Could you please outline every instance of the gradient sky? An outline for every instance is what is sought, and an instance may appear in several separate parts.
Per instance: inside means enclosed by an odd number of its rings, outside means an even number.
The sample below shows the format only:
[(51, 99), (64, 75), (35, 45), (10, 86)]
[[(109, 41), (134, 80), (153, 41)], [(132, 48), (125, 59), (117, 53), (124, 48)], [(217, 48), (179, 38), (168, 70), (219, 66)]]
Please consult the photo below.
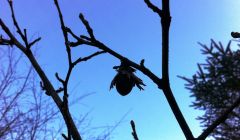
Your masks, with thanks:
[[(70, 83), (70, 100), (87, 93), (95, 93), (71, 107), (71, 111), (76, 118), (81, 114), (91, 111), (89, 117), (92, 127), (111, 125), (116, 123), (128, 112), (129, 112), (122, 122), (112, 134), (112, 140), (132, 140), (130, 122), (131, 118), (135, 121), (139, 138), (145, 140), (185, 140), (184, 136), (162, 92), (158, 90), (155, 84), (140, 72), (135, 73), (145, 82), (146, 86), (144, 91), (140, 91), (136, 88), (127, 96), (123, 97), (118, 94), (115, 89), (109, 91), (109, 86), (112, 79), (116, 73), (111, 67), (119, 65), (119, 61), (106, 53), (87, 62), (83, 62), (76, 67), (72, 75)], [(170, 80), (172, 89), (175, 97), (194, 135), (197, 136), (201, 133), (201, 128), (199, 122), (194, 118), (203, 113), (188, 106), (195, 98), (189, 98), (190, 92), (184, 88), (184, 81), (175, 76), (179, 75), (190, 77), (197, 71), (197, 62), (204, 62), (204, 58), (201, 54), (200, 47), (197, 42), (209, 44), (211, 38), (217, 41), (221, 41), (226, 45), (231, 38), (230, 31), (240, 31), (240, 1), (236, 0), (187, 0), (175, 1), (171, 0), (170, 6), (172, 19), (170, 30)], [(67, 1), (59, 0), (62, 10), (66, 25), (74, 30), (78, 34), (86, 34), (85, 29), (78, 18), (79, 13), (82, 12), (90, 23), (94, 31), (96, 38), (103, 42), (109, 47), (132, 60), (139, 63), (141, 59), (145, 59), (145, 65), (161, 78), (161, 27), (159, 17), (149, 9), (142, 0), (98, 0), (94, 1), (78, 0)], [(62, 77), (65, 76), (67, 68), (67, 59), (64, 44), (56, 9), (53, 2), (48, 0), (13, 0), (17, 18), (22, 28), (27, 28), (29, 33), (29, 38), (42, 37), (42, 40), (34, 47), (37, 52), (37, 58), (46, 73), (57, 88), (60, 84), (54, 77), (55, 72), (58, 72)], [(10, 17), (10, 12), (6, 0), (0, 0), (0, 17), (14, 30)], [(82, 46), (73, 49), (74, 58), (83, 57), (97, 50), (97, 49), (87, 46)], [(152, 0), (156, 5), (161, 6), (161, 0)], [(236, 47), (236, 43), (232, 43), (232, 47)]]

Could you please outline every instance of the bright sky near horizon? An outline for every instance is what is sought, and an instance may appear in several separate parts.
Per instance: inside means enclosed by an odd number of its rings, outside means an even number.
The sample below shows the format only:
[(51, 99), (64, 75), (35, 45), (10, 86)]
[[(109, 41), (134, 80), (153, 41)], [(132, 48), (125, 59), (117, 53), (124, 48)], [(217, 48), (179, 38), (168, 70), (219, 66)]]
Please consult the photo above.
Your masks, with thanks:
[[(79, 114), (91, 111), (89, 117), (91, 120), (91, 126), (95, 127), (115, 124), (128, 112), (122, 123), (114, 131), (112, 135), (112, 140), (133, 140), (131, 133), (130, 120), (135, 121), (139, 138), (145, 140), (185, 140), (184, 136), (162, 92), (158, 90), (155, 84), (140, 72), (135, 73), (145, 82), (146, 86), (144, 91), (140, 91), (136, 88), (127, 96), (123, 97), (118, 94), (115, 89), (109, 91), (109, 87), (112, 79), (116, 73), (111, 67), (120, 64), (118, 60), (107, 54), (103, 54), (87, 62), (80, 63), (75, 69), (71, 77), (70, 85), (70, 99), (80, 95), (93, 92), (96, 93), (80, 101), (75, 105), (71, 107), (71, 111), (77, 118)], [(170, 29), (170, 80), (172, 89), (175, 97), (184, 116), (193, 132), (194, 136), (198, 136), (201, 132), (201, 128), (199, 122), (194, 118), (203, 113), (190, 107), (189, 106), (194, 99), (189, 97), (190, 94), (188, 90), (184, 89), (184, 81), (178, 78), (177, 75), (191, 77), (197, 70), (197, 62), (204, 62), (204, 56), (202, 56), (198, 42), (205, 44), (210, 44), (210, 39), (223, 42), (226, 45), (231, 38), (230, 31), (240, 31), (240, 1), (236, 0), (197, 0), (193, 1), (189, 0), (174, 1), (172, 0), (170, 6), (172, 21)], [(67, 1), (59, 0), (66, 25), (74, 30), (78, 34), (86, 34), (85, 29), (78, 18), (79, 12), (83, 13), (93, 29), (96, 37), (98, 39), (114, 50), (134, 61), (139, 62), (145, 58), (145, 65), (160, 77), (161, 75), (161, 27), (159, 17), (148, 8), (143, 0), (105, 0), (89, 1), (79, 0)], [(54, 77), (56, 71), (64, 78), (67, 68), (67, 59), (62, 35), (56, 8), (53, 1), (41, 0), (13, 0), (17, 18), (21, 27), (29, 30), (30, 38), (42, 37), (42, 41), (37, 44), (37, 57), (44, 70), (56, 87), (61, 85)], [(10, 17), (10, 10), (5, 0), (0, 0), (0, 16), (11, 28), (14, 31)], [(74, 58), (83, 57), (97, 50), (97, 49), (87, 46), (83, 46), (73, 49)], [(152, 0), (157, 6), (161, 7), (161, 0)], [(236, 43), (233, 42), (232, 47), (236, 47)]]

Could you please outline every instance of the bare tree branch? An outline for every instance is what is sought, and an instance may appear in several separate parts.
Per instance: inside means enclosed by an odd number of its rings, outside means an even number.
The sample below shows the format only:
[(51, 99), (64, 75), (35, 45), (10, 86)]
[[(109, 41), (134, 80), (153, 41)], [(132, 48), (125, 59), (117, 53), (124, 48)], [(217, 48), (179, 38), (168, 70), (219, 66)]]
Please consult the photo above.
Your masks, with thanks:
[(134, 140), (139, 140), (137, 134), (134, 121), (132, 119), (130, 123), (131, 124), (132, 130), (133, 130), (132, 135), (133, 136)]
[[(144, 73), (146, 75), (156, 83), (160, 89), (163, 89), (163, 91), (174, 114), (177, 120), (180, 125), (182, 130), (185, 134), (186, 138), (190, 140), (194, 138), (189, 127), (186, 122), (179, 108), (171, 90), (169, 82), (168, 58), (169, 38), (169, 29), (171, 20), (169, 8), (169, 1), (167, 0), (168, 1), (163, 1), (163, 9), (159, 15), (163, 19), (161, 20), (162, 26), (162, 44), (163, 48), (162, 53), (163, 54), (162, 59), (162, 70), (163, 68), (162, 75), (163, 76), (162, 80), (156, 76), (149, 70), (145, 67), (143, 67), (143, 62), (145, 61), (141, 61), (140, 65), (136, 64), (133, 62), (124, 57), (105, 46), (105, 45), (94, 38), (94, 39), (85, 37), (82, 39), (86, 39), (92, 43), (93, 44), (87, 43), (85, 44), (89, 45), (94, 46), (106, 51), (112, 55), (125, 62)], [(85, 20), (83, 15), (81, 15), (81, 20), (85, 26), (87, 30), (89, 35), (93, 33), (91, 28), (88, 22)]]
[[(84, 44), (96, 47), (104, 51), (105, 51), (110, 54), (117, 58), (121, 61), (139, 70), (146, 75), (151, 79), (153, 80), (153, 82), (157, 84), (160, 89), (162, 88), (162, 80), (159, 78), (147, 68), (140, 65), (130, 60), (116, 52), (109, 48), (104, 44), (96, 39), (89, 38), (85, 36), (81, 35), (81, 39), (78, 39), (77, 42), (70, 42), (71, 45), (71, 43), (74, 44), (76, 46), (82, 44)], [(88, 33), (91, 34), (92, 29), (87, 21), (81, 13), (81, 20), (84, 24), (87, 29)], [(84, 40), (86, 41), (83, 41)]]
[(8, 45), (12, 46), (13, 44), (11, 40), (5, 39), (2, 37), (2, 34), (0, 37), (0, 45)]
[(85, 25), (86, 28), (88, 33), (89, 33), (89, 35), (92, 40), (96, 40), (92, 29), (89, 25), (88, 21), (86, 20), (85, 19), (82, 13), (81, 14), (80, 12), (79, 17), (84, 25)]
[(25, 31), (25, 35), (23, 34), (20, 28), (20, 26), (19, 26), (15, 16), (13, 5), (13, 1), (12, 0), (8, 0), (9, 5), (11, 10), (12, 15), (12, 19), (15, 26), (17, 30), (17, 32), (20, 36), (24, 42), (26, 46), (28, 44), (26, 39), (26, 35), (25, 37), (26, 33), (26, 29)]
[[(163, 68), (162, 75), (162, 79), (158, 78), (157, 76), (144, 66), (144, 61), (141, 61), (139, 65), (112, 50), (102, 43), (95, 38), (94, 39), (86, 37), (87, 36), (80, 36), (82, 40), (79, 40), (79, 45), (80, 44), (84, 43), (84, 44), (96, 47), (105, 51), (131, 66), (137, 69), (147, 76), (156, 84), (157, 84), (158, 88), (163, 90), (164, 94), (165, 95), (172, 110), (179, 124), (187, 139), (190, 140), (194, 139), (194, 138), (190, 129), (186, 122), (186, 121), (181, 112), (171, 90), (169, 80), (168, 60), (169, 38), (169, 30), (171, 19), (169, 9), (169, 1), (164, 1), (163, 4), (163, 11), (164, 16), (162, 16), (162, 28), (163, 26), (162, 35), (162, 40), (163, 40), (162, 44), (163, 48), (162, 53), (163, 54), (162, 59), (162, 70)], [(87, 21), (82, 14), (81, 14), (80, 18), (88, 32), (89, 35), (93, 34), (93, 33), (92, 29)], [(73, 44), (76, 45), (78, 42), (74, 42)], [(81, 41), (83, 40), (87, 40), (85, 42)]]
[(55, 73), (55, 77), (58, 78), (56, 79), (62, 83), (63, 86), (65, 82), (62, 78), (59, 77), (58, 73)]
[(79, 63), (83, 61), (86, 61), (96, 56), (107, 52), (105, 51), (98, 51), (88, 56), (81, 58), (81, 57), (77, 59), (77, 60), (72, 63), (74, 66)]
[[(15, 45), (26, 55), (35, 69), (42, 80), (43, 82), (44, 88), (46, 89), (46, 93), (49, 93), (60, 110), (67, 125), (67, 126), (71, 128), (73, 135), (72, 135), (74, 139), (81, 140), (81, 138), (74, 123), (70, 114), (69, 111), (66, 111), (66, 107), (63, 107), (63, 103), (53, 86), (43, 71), (33, 55), (30, 49), (27, 49), (29, 45), (28, 43), (26, 46), (23, 45), (16, 39), (8, 28), (2, 20), (0, 18), (0, 25), (5, 32), (13, 43)], [(18, 25), (15, 19), (15, 24)], [(20, 29), (19, 27), (19, 31), (20, 33)], [(65, 97), (64, 99), (66, 99)]]
[[(160, 78), (153, 73), (147, 68), (144, 65), (144, 59), (141, 60), (140, 65), (134, 62), (114, 51), (98, 40), (97, 40), (91, 27), (89, 23), (81, 13), (79, 16), (80, 20), (84, 25), (88, 33), (88, 36), (83, 36), (85, 35), (78, 36), (72, 32), (72, 30), (66, 26), (64, 22), (62, 13), (59, 5), (58, 0), (54, 0), (55, 5), (57, 9), (61, 27), (64, 38), (64, 41), (68, 58), (68, 70), (65, 79), (61, 79), (56, 73), (56, 77), (62, 84), (64, 86), (56, 90), (55, 90), (48, 78), (43, 71), (33, 55), (30, 49), (36, 42), (40, 41), (41, 38), (37, 38), (32, 42), (28, 44), (27, 34), (27, 30), (24, 28), (23, 33), (15, 17), (12, 1), (8, 0), (12, 14), (12, 18), (14, 25), (17, 29), (17, 31), (25, 45), (21, 44), (19, 40), (15, 37), (14, 37), (12, 33), (2, 20), (0, 18), (0, 25), (6, 34), (8, 35), (9, 39), (0, 38), (0, 45), (14, 45), (22, 51), (28, 58), (35, 69), (39, 75), (42, 81), (42, 87), (53, 99), (62, 113), (65, 122), (67, 126), (68, 132), (68, 136), (64, 135), (62, 136), (66, 139), (72, 139), (81, 140), (81, 137), (72, 119), (68, 106), (68, 83), (74, 66), (83, 61), (86, 61), (96, 56), (107, 52), (111, 55), (130, 66), (135, 68), (140, 71), (148, 77), (157, 85), (159, 89), (162, 89), (165, 96), (185, 136), (187, 140), (194, 140), (192, 133), (174, 97), (170, 87), (169, 76), (169, 31), (171, 20), (169, 5), (169, 0), (162, 0), (162, 9), (160, 9), (148, 0), (143, 0), (146, 4), (151, 10), (159, 15), (161, 19), (162, 33), (162, 78)], [(74, 61), (72, 58), (71, 47), (76, 47), (83, 44), (95, 47), (101, 50), (90, 55), (82, 58), (81, 57)], [(227, 118), (228, 113), (232, 111), (239, 103), (239, 98), (233, 106), (232, 106), (219, 118), (196, 139), (203, 139), (207, 137), (213, 129)], [(135, 140), (138, 140), (135, 128), (135, 125), (133, 121), (131, 121), (131, 125), (133, 130), (132, 134)], [(232, 32), (231, 36), (238, 39), (239, 33), (236, 32)], [(58, 95), (58, 93), (64, 91), (63, 102)], [(76, 41), (69, 41), (68, 35), (71, 35)]]
[(12, 42), (10, 43), (14, 45), (17, 44), (18, 48), (23, 52), (26, 53), (27, 52), (25, 47), (16, 39), (9, 29), (2, 20), (0, 17), (0, 25), (5, 32), (9, 37), (10, 39), (8, 40)]
[(33, 45), (41, 40), (41, 37), (40, 37), (36, 39), (30, 43), (29, 42), (29, 47), (33, 46)]
[(61, 87), (57, 89), (56, 92), (59, 93), (65, 90)]
[(151, 0), (144, 0), (144, 1), (151, 10), (152, 8), (152, 11), (156, 13), (161, 17), (163, 16), (163, 11), (156, 6), (149, 1)]
[(240, 38), (240, 33), (238, 32), (231, 32), (231, 36), (234, 38)]

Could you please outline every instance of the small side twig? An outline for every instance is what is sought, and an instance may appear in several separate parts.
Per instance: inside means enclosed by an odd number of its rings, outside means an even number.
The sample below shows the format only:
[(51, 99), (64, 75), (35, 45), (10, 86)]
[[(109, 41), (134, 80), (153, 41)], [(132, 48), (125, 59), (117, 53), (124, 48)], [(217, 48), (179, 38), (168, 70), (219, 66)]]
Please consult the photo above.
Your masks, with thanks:
[(29, 47), (28, 44), (27, 29), (23, 29), (24, 33), (24, 35), (25, 41), (24, 39), (25, 45)]
[(133, 130), (132, 135), (133, 136), (134, 140), (139, 140), (137, 134), (134, 121), (132, 119), (130, 123), (131, 124), (132, 130)]
[(80, 19), (85, 26), (88, 32), (88, 33), (92, 40), (96, 40), (92, 29), (89, 24), (87, 20), (86, 21), (82, 13), (80, 13), (79, 16)]
[(24, 33), (22, 32), (20, 27), (16, 19), (13, 6), (13, 1), (12, 0), (8, 0), (9, 5), (11, 10), (12, 16), (12, 18), (15, 28), (16, 26), (17, 32), (20, 36), (24, 42), (27, 47), (28, 42), (27, 44), (27, 39), (25, 35), (24, 34), (26, 34), (26, 30), (25, 29)]
[(59, 82), (60, 81), (64, 86), (65, 81), (64, 80), (60, 78), (58, 73), (55, 73), (55, 76)]
[(141, 68), (142, 67), (146, 67), (144, 65), (145, 60), (143, 58), (140, 63)]
[(77, 60), (72, 63), (74, 65), (75, 65), (83, 61), (86, 61), (96, 56), (107, 52), (105, 51), (98, 51), (88, 56), (81, 58), (81, 57), (77, 59)]
[(231, 36), (234, 38), (240, 38), (240, 33), (238, 32), (231, 32)]
[(68, 137), (64, 134), (62, 132), (62, 137), (66, 140), (68, 140)]
[(57, 89), (56, 92), (57, 93), (59, 93), (65, 90), (61, 87)]
[(2, 38), (2, 36), (0, 36), (0, 45), (8, 45), (12, 46), (14, 43), (10, 40)]
[(46, 89), (46, 87), (45, 87), (43, 82), (41, 80), (40, 85), (41, 89), (46, 92), (44, 93), (49, 96), (50, 96), (50, 94)]
[(27, 45), (30, 47), (33, 46), (33, 45), (41, 40), (41, 37), (40, 37), (36, 39)]
[(77, 35), (73, 33), (73, 32), (70, 28), (66, 27), (65, 26), (65, 31), (69, 33), (71, 34), (69, 35), (73, 35), (71, 36), (77, 40), (80, 39)]
[(12, 18), (15, 28), (16, 26), (17, 32), (20, 36), (24, 42), (24, 43), (26, 47), (27, 51), (29, 51), (32, 45), (33, 46), (36, 42), (40, 41), (41, 38), (38, 38), (33, 41), (34, 42), (29, 43), (28, 40), (27, 33), (27, 29), (23, 29), (23, 33), (19, 25), (15, 16), (15, 14), (13, 6), (13, 2), (12, 0), (8, 0), (9, 5), (11, 10), (12, 16)]
[(156, 13), (161, 17), (162, 17), (163, 13), (163, 11), (156, 6), (149, 1), (151, 0), (144, 0), (144, 1), (151, 10), (152, 8), (152, 11)]

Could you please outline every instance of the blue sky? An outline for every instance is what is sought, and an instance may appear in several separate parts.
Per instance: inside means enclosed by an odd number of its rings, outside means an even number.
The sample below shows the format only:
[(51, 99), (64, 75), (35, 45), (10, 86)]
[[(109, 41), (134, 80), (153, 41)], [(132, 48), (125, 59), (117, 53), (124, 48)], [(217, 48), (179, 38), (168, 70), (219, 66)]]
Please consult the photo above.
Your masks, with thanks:
[[(136, 88), (127, 96), (123, 97), (118, 94), (115, 89), (109, 91), (110, 82), (116, 73), (111, 67), (120, 64), (118, 60), (107, 54), (103, 54), (87, 62), (84, 62), (78, 65), (71, 76), (70, 87), (70, 99), (73, 99), (84, 94), (94, 92), (95, 94), (78, 102), (77, 104), (71, 107), (71, 112), (77, 117), (80, 113), (85, 113), (91, 110), (90, 117), (92, 127), (111, 125), (119, 121), (125, 113), (129, 112), (123, 121), (113, 133), (112, 140), (132, 140), (130, 122), (132, 118), (137, 126), (137, 131), (140, 139), (151, 140), (184, 140), (184, 136), (162, 92), (145, 76), (139, 72), (135, 73), (145, 82), (146, 86), (144, 91), (140, 91)], [(209, 44), (211, 37), (217, 41), (222, 41), (225, 45), (231, 38), (230, 31), (240, 31), (240, 1), (232, 0), (201, 0), (195, 1), (183, 0), (181, 1), (171, 1), (170, 5), (172, 20), (170, 31), (170, 78), (171, 86), (177, 101), (194, 135), (197, 136), (201, 133), (200, 123), (194, 119), (203, 112), (188, 107), (194, 99), (189, 97), (190, 93), (184, 87), (184, 81), (175, 76), (179, 75), (190, 77), (197, 71), (197, 63), (205, 61), (200, 52), (200, 47), (197, 42)], [(59, 0), (67, 27), (72, 28), (78, 34), (86, 34), (85, 29), (78, 18), (79, 13), (82, 12), (94, 30), (95, 37), (114, 50), (136, 62), (140, 62), (141, 59), (145, 59), (145, 65), (160, 77), (161, 75), (161, 31), (160, 18), (148, 8), (142, 0), (107, 0), (89, 1), (79, 0), (67, 1)], [(60, 84), (53, 75), (57, 72), (63, 77), (66, 73), (67, 58), (64, 46), (64, 43), (56, 10), (53, 1), (42, 0), (16, 1), (13, 0), (17, 18), (21, 26), (28, 29), (30, 39), (41, 36), (42, 40), (34, 48), (37, 52), (37, 57), (44, 70), (57, 88)], [(11, 22), (9, 8), (5, 0), (0, 0), (0, 17), (14, 29)], [(74, 58), (83, 57), (97, 50), (97, 49), (87, 46), (82, 46), (73, 49)], [(158, 0), (151, 1), (160, 7), (162, 2)], [(233, 42), (232, 47), (237, 46)]]

